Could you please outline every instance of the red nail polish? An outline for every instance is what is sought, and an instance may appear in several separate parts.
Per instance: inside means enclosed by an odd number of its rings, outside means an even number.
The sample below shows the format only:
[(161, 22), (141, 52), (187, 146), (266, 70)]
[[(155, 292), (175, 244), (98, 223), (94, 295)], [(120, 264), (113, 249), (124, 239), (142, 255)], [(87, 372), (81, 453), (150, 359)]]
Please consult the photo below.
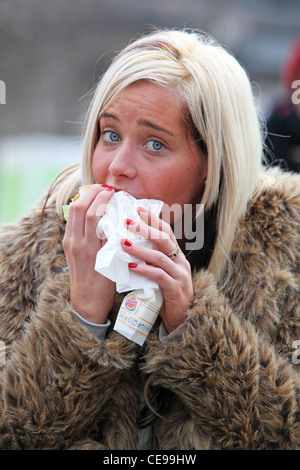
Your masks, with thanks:
[(138, 264), (136, 263), (128, 263), (129, 268), (137, 268), (138, 266)]
[(132, 242), (127, 239), (125, 239), (124, 244), (124, 245), (128, 246), (132, 246)]
[(105, 190), (108, 191), (112, 191), (114, 188), (112, 186), (108, 186)]
[(102, 184), (101, 186), (105, 188), (106, 188), (110, 187), (106, 184)]
[(127, 218), (125, 222), (126, 222), (126, 225), (133, 225), (135, 222), (131, 219)]

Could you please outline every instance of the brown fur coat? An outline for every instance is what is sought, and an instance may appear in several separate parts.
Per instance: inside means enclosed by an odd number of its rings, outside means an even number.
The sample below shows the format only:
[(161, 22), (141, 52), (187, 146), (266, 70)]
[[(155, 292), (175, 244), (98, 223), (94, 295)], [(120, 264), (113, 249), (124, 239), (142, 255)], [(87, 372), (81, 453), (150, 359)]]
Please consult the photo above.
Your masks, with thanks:
[(97, 340), (71, 313), (69, 301), (69, 281), (62, 244), (65, 224), (50, 207), (41, 225), (40, 220), (41, 207), (37, 207), (16, 224), (4, 226), (0, 240), (0, 336), (5, 354), (1, 361), (0, 449), (63, 449), (67, 448), (120, 449), (136, 449), (138, 445), (136, 418), (140, 408), (140, 396), (144, 377), (150, 401), (160, 415), (152, 426), (159, 449), (300, 449), (299, 360), (294, 341), (300, 339), (299, 285), (300, 181), (299, 176), (274, 170), (274, 182), (265, 182), (258, 196), (250, 202), (248, 210), (237, 231), (230, 260), (222, 280), (217, 286), (213, 276), (202, 270), (194, 275), (194, 300), (183, 324), (162, 341), (158, 337), (158, 324), (154, 327), (143, 349), (110, 329), (104, 342)]

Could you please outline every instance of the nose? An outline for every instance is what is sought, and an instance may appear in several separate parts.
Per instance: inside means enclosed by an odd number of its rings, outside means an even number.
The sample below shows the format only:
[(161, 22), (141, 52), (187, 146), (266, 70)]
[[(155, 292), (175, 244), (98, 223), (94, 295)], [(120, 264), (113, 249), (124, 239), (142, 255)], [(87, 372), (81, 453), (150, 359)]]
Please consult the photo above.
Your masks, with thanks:
[(136, 176), (137, 172), (136, 161), (136, 152), (132, 144), (123, 142), (121, 146), (116, 150), (114, 154), (111, 162), (109, 166), (109, 171), (114, 178), (126, 177), (132, 179)]

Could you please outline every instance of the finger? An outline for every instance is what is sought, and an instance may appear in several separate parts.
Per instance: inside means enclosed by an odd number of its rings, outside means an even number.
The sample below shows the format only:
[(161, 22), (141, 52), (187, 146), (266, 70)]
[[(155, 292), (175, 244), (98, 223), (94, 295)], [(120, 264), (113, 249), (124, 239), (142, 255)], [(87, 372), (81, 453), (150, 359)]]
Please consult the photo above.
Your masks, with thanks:
[[(162, 291), (163, 297), (166, 298), (172, 297), (172, 295), (175, 299), (178, 295), (178, 290), (180, 285), (184, 282), (188, 282), (188, 273), (181, 271), (180, 274), (178, 270), (177, 276), (171, 274), (164, 269), (159, 267), (145, 264), (133, 263), (129, 263), (129, 269), (132, 271), (157, 283)], [(173, 269), (176, 268), (176, 264), (173, 262)]]
[(166, 231), (160, 230), (149, 225), (142, 221), (135, 221), (131, 219), (126, 219), (125, 224), (127, 228), (130, 232), (135, 233), (140, 235), (144, 238), (149, 240), (155, 243), (156, 247), (165, 255), (167, 255), (174, 250), (177, 246), (176, 239), (175, 241), (171, 239), (169, 234), (169, 230)]
[(85, 220), (86, 212), (88, 208), (96, 196), (102, 188), (101, 185), (93, 185), (89, 190), (85, 192), (74, 202), (70, 205), (70, 209), (68, 219), (67, 226), (70, 231), (72, 236), (84, 237), (85, 231)]
[(168, 234), (175, 244), (177, 244), (177, 241), (171, 227), (168, 223), (164, 221), (158, 216), (152, 212), (147, 210), (142, 207), (138, 207), (137, 211), (138, 211), (140, 218), (146, 223), (151, 226)]
[(95, 198), (88, 209), (86, 213), (85, 235), (88, 239), (96, 236), (96, 231), (98, 223), (101, 218), (104, 214), (106, 210), (108, 204), (111, 198), (115, 192), (112, 187), (108, 187), (101, 191)]
[(86, 232), (87, 228), (89, 228), (91, 224), (95, 230), (95, 222), (97, 217), (100, 218), (104, 208), (101, 212), (100, 204), (98, 202), (96, 206), (99, 210), (99, 216), (97, 215), (94, 204), (98, 196), (103, 193), (109, 194), (108, 198), (103, 197), (103, 203), (109, 200), (114, 191), (112, 187), (107, 187), (104, 185), (95, 185), (86, 192), (81, 195), (79, 199), (74, 202), (71, 206), (70, 213), (72, 208), (72, 228), (74, 235), (82, 238), (90, 235), (91, 230), (88, 230), (88, 234)]
[[(188, 270), (190, 265), (185, 263), (186, 260), (184, 256), (178, 263), (175, 263), (163, 253), (160, 251), (143, 246), (138, 243), (134, 243), (126, 239), (121, 240), (121, 245), (125, 252), (129, 254), (133, 257), (146, 263), (146, 265), (154, 268), (158, 268), (166, 272), (171, 278), (175, 279), (179, 278), (181, 274), (183, 269)], [(139, 266), (146, 266), (141, 263)], [(140, 270), (138, 267), (138, 273)], [(145, 272), (148, 272), (147, 268)]]

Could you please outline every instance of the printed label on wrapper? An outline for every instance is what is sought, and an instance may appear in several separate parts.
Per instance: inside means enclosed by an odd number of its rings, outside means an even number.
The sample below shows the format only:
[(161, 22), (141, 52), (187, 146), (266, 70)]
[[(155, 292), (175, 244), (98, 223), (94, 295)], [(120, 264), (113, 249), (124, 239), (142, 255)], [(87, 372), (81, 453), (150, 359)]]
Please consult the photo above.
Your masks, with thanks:
[(155, 291), (155, 297), (149, 298), (145, 297), (142, 290), (138, 290), (130, 293), (125, 296), (122, 303), (113, 329), (118, 332), (130, 340), (133, 341), (142, 346), (154, 323), (159, 313), (163, 300), (160, 290)]

